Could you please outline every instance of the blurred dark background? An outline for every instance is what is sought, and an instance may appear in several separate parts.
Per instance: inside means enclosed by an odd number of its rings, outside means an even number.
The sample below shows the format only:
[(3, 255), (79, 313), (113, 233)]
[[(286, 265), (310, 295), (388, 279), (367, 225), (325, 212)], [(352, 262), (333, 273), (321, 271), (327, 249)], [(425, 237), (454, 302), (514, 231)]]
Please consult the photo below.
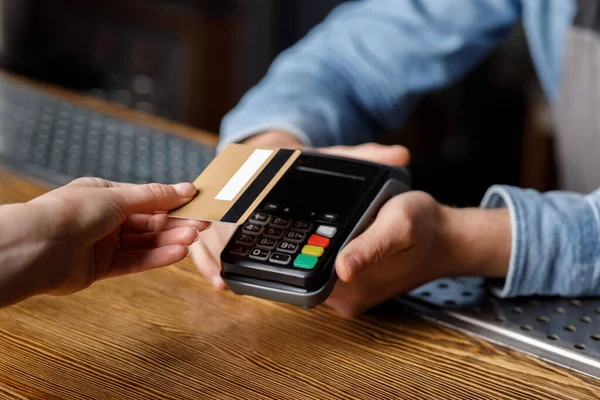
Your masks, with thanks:
[[(248, 89), (259, 81), (276, 55), (292, 45), (342, 1), (337, 0), (28, 0), (0, 0), (2, 66), (10, 71), (110, 101), (124, 107), (139, 110), (217, 133), (220, 120)], [(489, 184), (501, 183), (546, 190), (555, 186), (547, 109), (532, 67), (522, 29), (518, 26), (509, 38), (481, 64), (458, 83), (426, 96), (402, 128), (382, 136), (381, 142), (406, 144), (414, 154), (411, 168), (417, 188), (426, 190), (444, 202), (460, 206), (477, 205)]]

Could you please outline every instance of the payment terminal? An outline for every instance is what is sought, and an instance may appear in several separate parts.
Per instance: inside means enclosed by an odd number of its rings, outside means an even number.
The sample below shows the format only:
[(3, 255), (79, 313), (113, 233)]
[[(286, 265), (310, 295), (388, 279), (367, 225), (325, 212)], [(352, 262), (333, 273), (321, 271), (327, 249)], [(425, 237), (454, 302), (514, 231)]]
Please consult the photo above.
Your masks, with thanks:
[(237, 294), (246, 295), (308, 307), (313, 307), (325, 301), (331, 292), (337, 278), (334, 267), (337, 254), (349, 241), (367, 228), (382, 205), (393, 196), (409, 190), (410, 186), (410, 176), (406, 169), (350, 159), (303, 151), (296, 159), (244, 222), (240, 225), (221, 254), (222, 276), (228, 288)]

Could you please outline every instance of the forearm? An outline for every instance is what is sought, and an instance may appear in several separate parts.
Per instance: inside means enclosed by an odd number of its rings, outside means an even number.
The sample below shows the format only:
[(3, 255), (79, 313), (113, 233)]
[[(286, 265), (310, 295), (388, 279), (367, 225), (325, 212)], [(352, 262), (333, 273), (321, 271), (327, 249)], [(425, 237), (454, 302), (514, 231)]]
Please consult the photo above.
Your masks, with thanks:
[(511, 224), (508, 209), (502, 208), (489, 210), (476, 208), (463, 208), (463, 209), (444, 207), (445, 225), (444, 235), (450, 239), (444, 241), (448, 246), (444, 257), (450, 264), (447, 269), (454, 276), (483, 276), (489, 278), (505, 278), (508, 271), (511, 252)]
[(510, 32), (510, 28), (519, 18), (520, 5), (514, 0), (482, 0), (475, 2), (468, 0), (431, 0), (416, 2), (400, 2), (392, 0), (377, 0), (344, 3), (306, 37), (278, 57), (263, 80), (243, 97), (239, 105), (223, 119), (220, 148), (227, 143), (239, 142), (256, 133), (271, 130), (282, 130), (290, 132), (306, 145), (321, 147), (336, 145), (352, 145), (373, 140), (375, 135), (397, 127), (404, 121), (420, 94), (444, 86), (460, 77)]
[(36, 234), (42, 228), (33, 221), (43, 221), (44, 217), (38, 218), (40, 211), (37, 207), (27, 204), (0, 205), (0, 224), (2, 228), (0, 235), (0, 308), (10, 305), (32, 296), (43, 293), (49, 285), (48, 278), (41, 269), (40, 261), (42, 254), (48, 251), (48, 243), (40, 238)]
[(297, 149), (306, 147), (307, 146), (292, 134), (285, 131), (268, 131), (264, 132), (260, 132), (255, 135), (251, 136), (243, 141), (246, 144), (253, 146), (275, 146), (281, 148)]

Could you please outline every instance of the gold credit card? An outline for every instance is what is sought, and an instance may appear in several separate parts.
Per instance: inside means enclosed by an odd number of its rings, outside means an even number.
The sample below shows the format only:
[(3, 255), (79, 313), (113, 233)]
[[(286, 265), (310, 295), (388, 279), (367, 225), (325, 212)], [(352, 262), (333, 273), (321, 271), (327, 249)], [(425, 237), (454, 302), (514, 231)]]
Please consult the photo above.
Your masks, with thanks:
[(171, 217), (211, 221), (217, 221), (236, 224), (242, 224), (256, 208), (299, 156), (302, 151), (273, 148), (260, 148), (239, 144), (230, 144), (223, 149), (194, 182), (198, 192), (195, 198), (188, 203), (167, 213)]

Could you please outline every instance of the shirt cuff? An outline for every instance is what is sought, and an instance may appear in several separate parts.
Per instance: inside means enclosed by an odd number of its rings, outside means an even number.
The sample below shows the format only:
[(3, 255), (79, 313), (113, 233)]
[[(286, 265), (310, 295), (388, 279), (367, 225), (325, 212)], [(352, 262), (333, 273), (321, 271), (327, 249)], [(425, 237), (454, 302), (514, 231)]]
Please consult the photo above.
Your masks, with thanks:
[(289, 133), (307, 146), (311, 146), (312, 142), (308, 135), (301, 129), (296, 126), (286, 123), (262, 123), (264, 124), (255, 125), (245, 129), (229, 134), (223, 136), (218, 145), (216, 150), (217, 154), (221, 152), (226, 145), (233, 143), (238, 143), (260, 133), (268, 131), (284, 131)]
[(600, 260), (599, 231), (598, 192), (585, 196), (581, 194), (564, 191), (555, 191), (542, 194), (532, 189), (520, 189), (512, 186), (500, 185), (489, 188), (481, 203), (481, 208), (507, 207), (510, 214), (512, 237), (511, 254), (507, 276), (504, 281), (490, 281), (491, 292), (501, 298), (536, 295), (568, 297), (598, 295), (600, 286)]
[(518, 227), (518, 211), (514, 201), (506, 187), (495, 185), (489, 188), (481, 202), (480, 207), (485, 209), (498, 208), (507, 208), (510, 216), (511, 226), (511, 252), (507, 277), (503, 279), (489, 280), (491, 292), (498, 297), (504, 298), (511, 297), (516, 295), (516, 285), (515, 283), (520, 275), (519, 264), (517, 261), (520, 259), (521, 247), (520, 233)]

